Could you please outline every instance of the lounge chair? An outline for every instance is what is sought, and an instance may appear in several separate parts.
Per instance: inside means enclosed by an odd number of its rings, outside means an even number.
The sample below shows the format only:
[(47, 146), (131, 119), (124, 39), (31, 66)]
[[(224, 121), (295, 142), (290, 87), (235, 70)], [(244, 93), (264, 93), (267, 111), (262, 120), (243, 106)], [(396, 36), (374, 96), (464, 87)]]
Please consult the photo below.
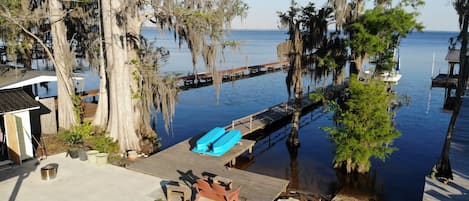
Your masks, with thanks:
[(197, 183), (193, 185), (197, 192), (196, 199), (194, 200), (198, 201), (201, 197), (205, 197), (216, 201), (238, 201), (239, 193), (240, 191), (240, 187), (233, 189), (225, 190), (227, 189), (223, 186), (215, 183), (211, 184), (207, 181), (203, 179), (197, 179)]

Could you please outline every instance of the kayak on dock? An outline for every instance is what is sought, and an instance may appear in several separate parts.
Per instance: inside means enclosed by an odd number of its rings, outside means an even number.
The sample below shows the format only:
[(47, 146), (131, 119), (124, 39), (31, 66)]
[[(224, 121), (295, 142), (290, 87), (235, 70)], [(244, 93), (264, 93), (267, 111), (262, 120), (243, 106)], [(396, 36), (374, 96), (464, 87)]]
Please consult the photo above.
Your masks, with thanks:
[(197, 141), (195, 146), (192, 151), (200, 153), (199, 152), (207, 151), (209, 149), (209, 145), (219, 138), (225, 133), (225, 129), (220, 127), (215, 127), (199, 139)]
[(227, 132), (223, 131), (220, 135), (221, 130), (218, 127), (213, 129), (206, 134), (196, 142), (196, 146), (191, 150), (194, 152), (218, 157), (223, 155), (233, 147), (241, 140), (242, 136), (240, 130), (231, 130)]

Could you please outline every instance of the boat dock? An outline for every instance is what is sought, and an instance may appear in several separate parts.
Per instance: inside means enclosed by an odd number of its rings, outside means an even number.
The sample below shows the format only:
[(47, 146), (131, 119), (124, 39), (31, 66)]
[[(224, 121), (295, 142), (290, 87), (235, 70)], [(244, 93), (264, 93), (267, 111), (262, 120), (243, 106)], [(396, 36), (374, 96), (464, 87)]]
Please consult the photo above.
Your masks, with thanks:
[(151, 175), (168, 180), (168, 182), (177, 182), (181, 185), (190, 187), (194, 183), (197, 178), (202, 178), (205, 176), (219, 176), (231, 179), (233, 183), (233, 188), (241, 187), (240, 196), (240, 200), (259, 200), (266, 201), (275, 200), (281, 193), (285, 191), (289, 181), (285, 180), (228, 167), (226, 164), (233, 164), (238, 156), (246, 152), (251, 152), (256, 141), (242, 139), (236, 146), (222, 156), (216, 157), (196, 153), (191, 151), (196, 141), (201, 135), (181, 142), (150, 157), (145, 159), (141, 159), (130, 165), (128, 168), (135, 171)]
[[(293, 100), (276, 105), (255, 113), (232, 121), (230, 125), (225, 126), (226, 130), (236, 129), (241, 131), (242, 135), (245, 136), (256, 132), (264, 129), (270, 125), (283, 120), (287, 118), (291, 117), (294, 111), (294, 100)], [(302, 110), (306, 110), (321, 103), (317, 102), (313, 102), (308, 96), (304, 96), (302, 100)]]
[[(222, 82), (226, 82), (246, 78), (257, 76), (264, 74), (268, 72), (276, 72), (281, 70), (285, 70), (289, 65), (289, 61), (281, 61), (269, 63), (250, 66), (245, 66), (223, 70), (218, 71), (218, 75), (222, 78)], [(213, 82), (213, 77), (212, 73), (203, 72), (197, 73), (197, 77), (195, 74), (189, 74), (185, 76), (180, 76), (175, 79), (181, 82), (180, 88), (184, 90), (192, 88), (197, 88), (203, 86), (210, 86)]]
[(432, 79), (432, 87), (436, 87), (447, 88), (455, 89), (457, 87), (458, 83), (458, 75), (440, 74), (439, 74), (433, 78)]
[(450, 148), (450, 162), (453, 174), (453, 180), (451, 180), (446, 184), (428, 177), (425, 178), (425, 183), (424, 192), (422, 200), (424, 201), (465, 200), (469, 200), (469, 127), (469, 90), (466, 90), (465, 97), (463, 97), (461, 107), (453, 132)]

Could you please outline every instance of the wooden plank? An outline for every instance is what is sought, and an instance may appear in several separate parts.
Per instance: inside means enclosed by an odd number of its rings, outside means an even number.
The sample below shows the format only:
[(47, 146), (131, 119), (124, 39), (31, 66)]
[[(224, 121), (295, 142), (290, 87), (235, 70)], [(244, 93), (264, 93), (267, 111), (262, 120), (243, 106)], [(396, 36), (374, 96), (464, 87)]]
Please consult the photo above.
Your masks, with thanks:
[(245, 171), (232, 168), (228, 168), (224, 165), (229, 163), (238, 156), (251, 149), (255, 143), (254, 141), (242, 139), (238, 145), (237, 145), (221, 157), (216, 157), (199, 154), (189, 151), (197, 138), (192, 138), (177, 144), (146, 159), (139, 160), (129, 166), (129, 169), (166, 179), (173, 181), (178, 181), (189, 186), (194, 183), (196, 178), (201, 178), (205, 175), (220, 176), (232, 179), (235, 188), (241, 185), (240, 197), (250, 200), (275, 200), (286, 187), (289, 181), (268, 176), (252, 173)]
[(18, 137), (16, 117), (12, 114), (5, 114), (5, 115), (7, 142), (8, 151), (10, 160), (11, 160), (16, 164), (20, 165), (22, 164), (21, 155), (21, 151)]

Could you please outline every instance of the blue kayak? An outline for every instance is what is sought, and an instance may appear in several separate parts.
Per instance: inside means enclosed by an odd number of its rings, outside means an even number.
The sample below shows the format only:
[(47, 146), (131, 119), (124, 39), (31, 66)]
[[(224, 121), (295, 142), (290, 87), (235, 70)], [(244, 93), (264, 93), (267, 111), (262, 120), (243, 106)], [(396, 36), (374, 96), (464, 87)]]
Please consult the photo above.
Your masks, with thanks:
[(216, 127), (210, 131), (198, 140), (197, 140), (196, 144), (192, 150), (194, 152), (207, 155), (215, 156), (220, 157), (232, 148), (239, 142), (242, 137), (240, 130), (231, 130), (227, 132), (222, 128)]
[(225, 129), (220, 127), (215, 127), (215, 128), (206, 133), (206, 134), (199, 139), (197, 141), (192, 151), (197, 152), (204, 152), (208, 151), (209, 147), (209, 145), (213, 143), (218, 139), (225, 133)]
[(214, 142), (212, 146), (212, 150), (210, 155), (216, 156), (220, 156), (224, 154), (228, 151), (238, 143), (242, 137), (242, 136), (239, 130), (230, 130), (230, 131), (226, 133)]

